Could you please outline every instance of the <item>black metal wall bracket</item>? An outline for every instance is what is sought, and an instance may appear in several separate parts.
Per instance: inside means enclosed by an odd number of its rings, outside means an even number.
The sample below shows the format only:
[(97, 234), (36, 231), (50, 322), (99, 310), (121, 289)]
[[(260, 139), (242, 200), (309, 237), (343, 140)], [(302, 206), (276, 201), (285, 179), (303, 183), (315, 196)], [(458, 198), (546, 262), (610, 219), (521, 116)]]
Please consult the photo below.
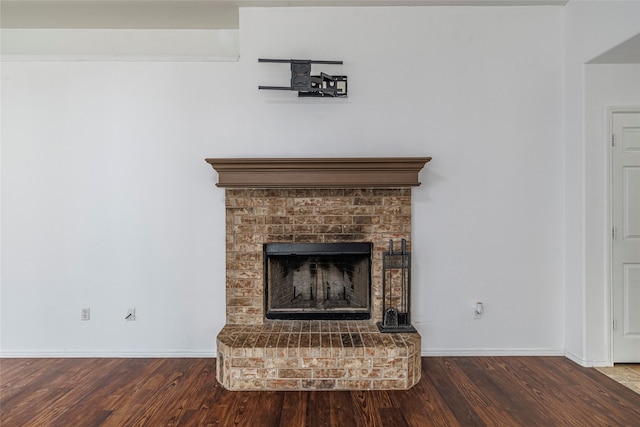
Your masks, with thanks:
[(290, 86), (259, 86), (258, 89), (275, 90), (286, 90), (297, 91), (299, 97), (347, 97), (347, 76), (334, 76), (321, 72), (320, 75), (311, 75), (311, 64), (343, 64), (343, 61), (329, 61), (307, 60), (289, 59), (291, 60), (279, 59), (258, 59), (258, 62), (283, 63), (290, 63), (291, 75)]

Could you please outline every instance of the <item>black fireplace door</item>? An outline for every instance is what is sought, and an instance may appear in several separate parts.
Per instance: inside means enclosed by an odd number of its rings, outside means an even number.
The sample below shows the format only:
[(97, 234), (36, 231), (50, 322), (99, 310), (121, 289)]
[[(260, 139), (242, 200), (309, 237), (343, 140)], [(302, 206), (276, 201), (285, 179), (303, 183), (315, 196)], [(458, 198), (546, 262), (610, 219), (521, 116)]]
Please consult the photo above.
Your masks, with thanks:
[(312, 320), (348, 320), (371, 319), (371, 270), (372, 244), (367, 242), (355, 243), (269, 243), (264, 245), (265, 281), (265, 315), (267, 319)]

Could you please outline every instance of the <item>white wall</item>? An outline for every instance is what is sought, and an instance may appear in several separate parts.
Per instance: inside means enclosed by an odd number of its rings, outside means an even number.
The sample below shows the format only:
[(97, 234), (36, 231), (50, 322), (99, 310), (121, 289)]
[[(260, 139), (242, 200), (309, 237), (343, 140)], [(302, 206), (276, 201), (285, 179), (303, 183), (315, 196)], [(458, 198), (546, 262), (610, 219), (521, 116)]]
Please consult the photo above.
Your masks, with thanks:
[[(532, 351), (542, 352), (562, 350), (562, 249), (562, 207), (560, 130), (561, 126), (560, 21), (560, 9), (429, 9), (407, 11), (403, 9), (349, 9), (336, 16), (333, 10), (314, 11), (318, 23), (313, 27), (302, 10), (274, 10), (266, 20), (261, 9), (241, 12), (241, 28), (254, 27), (257, 32), (241, 32), (242, 59), (254, 62), (256, 57), (305, 57), (311, 49), (317, 59), (345, 59), (343, 68), (350, 78), (350, 100), (329, 111), (314, 101), (311, 108), (294, 110), (290, 106), (301, 105), (288, 94), (263, 94), (264, 106), (255, 112), (258, 133), (254, 137), (272, 142), (256, 153), (267, 156), (277, 143), (276, 155), (433, 155), (421, 178), (425, 184), (414, 191), (414, 257), (415, 325), (423, 334), (423, 350), (429, 354), (447, 353)], [(286, 74), (287, 67), (253, 63), (255, 83), (276, 84), (277, 78), (268, 74), (273, 67)], [(473, 305), (478, 298), (485, 303), (488, 312), (482, 322), (472, 320)], [(306, 123), (313, 129), (302, 142), (294, 123)], [(266, 38), (272, 27), (281, 28), (281, 33)], [(348, 35), (330, 30), (352, 27)], [(313, 128), (315, 116), (325, 125)], [(287, 141), (278, 142), (284, 133)]]
[[(219, 295), (224, 277), (224, 237), (223, 192), (214, 188), (212, 169), (202, 160), (214, 150), (216, 142), (228, 140), (234, 102), (233, 87), (227, 84), (238, 64), (56, 63), (4, 63), (2, 73), (2, 350), (25, 352), (212, 352), (215, 335), (224, 321), (224, 299)], [(122, 320), (128, 307), (136, 307), (139, 320), (133, 323)], [(81, 307), (91, 307), (91, 322), (79, 322)]]
[[(241, 8), (239, 63), (4, 63), (2, 69), (2, 354), (214, 354), (215, 334), (224, 324), (224, 192), (213, 185), (216, 177), (204, 157), (434, 156), (421, 174), (422, 185), (414, 189), (413, 271), (414, 323), (423, 336), (423, 354), (562, 354), (564, 349), (564, 214), (562, 119), (562, 9), (558, 7), (426, 8)], [(314, 70), (349, 75), (349, 99), (299, 99), (291, 92), (257, 91), (258, 84), (288, 84), (288, 66), (257, 63), (258, 57), (345, 60), (344, 66), (314, 66)], [(475, 301), (485, 302), (484, 320), (472, 320)], [(124, 322), (126, 309), (135, 305), (139, 321)], [(91, 306), (92, 321), (80, 322), (80, 308)]]
[[(566, 350), (569, 357), (583, 365), (610, 365), (608, 332), (610, 328), (609, 303), (603, 280), (608, 280), (606, 235), (609, 226), (604, 217), (607, 200), (604, 193), (606, 175), (602, 157), (604, 150), (602, 133), (593, 127), (603, 119), (592, 111), (599, 108), (601, 113), (605, 107), (604, 102), (624, 103), (631, 99), (629, 95), (621, 97), (620, 83), (629, 83), (629, 78), (619, 82), (600, 82), (592, 86), (586, 79), (586, 68), (589, 61), (640, 32), (640, 1), (571, 1), (564, 8), (564, 114), (565, 118), (564, 137), (565, 153), (566, 217)], [(611, 95), (605, 96), (607, 86), (611, 87)], [(593, 97), (591, 106), (586, 103), (588, 97)]]

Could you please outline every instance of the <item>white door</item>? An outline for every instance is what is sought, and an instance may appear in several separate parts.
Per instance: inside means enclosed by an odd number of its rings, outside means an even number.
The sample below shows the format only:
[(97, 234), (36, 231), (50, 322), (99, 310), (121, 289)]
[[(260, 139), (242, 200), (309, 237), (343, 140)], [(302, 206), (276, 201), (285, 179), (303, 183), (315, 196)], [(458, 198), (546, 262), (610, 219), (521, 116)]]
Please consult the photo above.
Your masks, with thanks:
[(612, 138), (612, 199), (612, 279), (613, 301), (613, 362), (618, 363), (640, 363), (640, 110), (613, 112), (611, 120)]

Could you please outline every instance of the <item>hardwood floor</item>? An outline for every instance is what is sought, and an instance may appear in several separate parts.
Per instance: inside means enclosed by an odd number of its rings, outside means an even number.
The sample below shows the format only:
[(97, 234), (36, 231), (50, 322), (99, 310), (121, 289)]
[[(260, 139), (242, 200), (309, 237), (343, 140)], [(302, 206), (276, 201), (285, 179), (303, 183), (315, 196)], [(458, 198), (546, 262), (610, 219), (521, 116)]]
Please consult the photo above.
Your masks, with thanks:
[(0, 423), (3, 427), (22, 426), (278, 426), (448, 426), (640, 426), (640, 395), (592, 368), (583, 368), (562, 357), (423, 357), (422, 379), (414, 388), (404, 391), (229, 392), (215, 382), (215, 359), (0, 359)]

